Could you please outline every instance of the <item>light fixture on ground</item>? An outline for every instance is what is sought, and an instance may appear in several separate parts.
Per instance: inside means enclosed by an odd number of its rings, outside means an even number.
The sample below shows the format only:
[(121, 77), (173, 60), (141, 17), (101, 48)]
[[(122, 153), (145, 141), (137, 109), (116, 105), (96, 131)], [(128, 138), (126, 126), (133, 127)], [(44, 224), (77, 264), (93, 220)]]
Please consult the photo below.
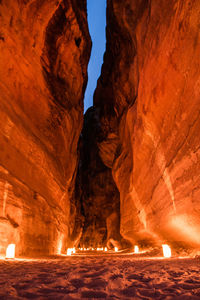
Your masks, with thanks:
[(114, 247), (114, 251), (117, 252), (118, 252), (118, 247)]
[(167, 258), (171, 257), (171, 249), (169, 245), (165, 244), (162, 245), (163, 251), (163, 256)]
[(6, 251), (6, 258), (12, 259), (15, 258), (15, 244), (9, 244)]
[(67, 250), (67, 255), (70, 256), (71, 256), (72, 252), (72, 250), (73, 249), (69, 248)]
[(134, 253), (139, 253), (139, 248), (136, 244), (134, 247)]

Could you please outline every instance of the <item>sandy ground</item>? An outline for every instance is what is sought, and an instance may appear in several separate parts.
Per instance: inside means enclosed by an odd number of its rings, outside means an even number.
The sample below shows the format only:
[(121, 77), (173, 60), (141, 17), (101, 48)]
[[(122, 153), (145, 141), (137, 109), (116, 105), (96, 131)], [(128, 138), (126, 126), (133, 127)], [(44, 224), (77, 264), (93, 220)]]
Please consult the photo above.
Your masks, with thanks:
[(72, 257), (48, 259), (24, 260), (0, 260), (0, 299), (50, 299), (54, 300), (59, 299), (156, 299), (200, 299), (200, 259), (179, 259), (175, 258), (167, 259), (138, 258), (128, 255), (77, 256), (77, 255)]

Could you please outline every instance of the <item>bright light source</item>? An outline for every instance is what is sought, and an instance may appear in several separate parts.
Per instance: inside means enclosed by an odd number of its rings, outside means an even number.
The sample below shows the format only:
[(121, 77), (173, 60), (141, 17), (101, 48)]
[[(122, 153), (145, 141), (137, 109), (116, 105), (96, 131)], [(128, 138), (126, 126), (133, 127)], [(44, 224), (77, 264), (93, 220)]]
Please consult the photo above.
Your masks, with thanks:
[(77, 253), (76, 252), (75, 248), (72, 249), (73, 254)]
[(104, 251), (107, 252), (107, 247), (105, 247)]
[(171, 249), (167, 244), (163, 244), (162, 246), (163, 250), (163, 256), (167, 258), (171, 257)]
[(60, 255), (61, 254), (62, 246), (62, 240), (59, 240), (57, 251), (57, 254)]
[(139, 253), (139, 248), (136, 244), (134, 247), (134, 253)]
[(118, 247), (114, 247), (114, 251), (117, 252), (118, 252)]
[(6, 251), (6, 258), (11, 258), (9, 259), (14, 258), (15, 258), (15, 244), (9, 244)]
[(71, 256), (72, 252), (72, 250), (73, 249), (69, 248), (67, 250), (67, 255), (70, 256)]

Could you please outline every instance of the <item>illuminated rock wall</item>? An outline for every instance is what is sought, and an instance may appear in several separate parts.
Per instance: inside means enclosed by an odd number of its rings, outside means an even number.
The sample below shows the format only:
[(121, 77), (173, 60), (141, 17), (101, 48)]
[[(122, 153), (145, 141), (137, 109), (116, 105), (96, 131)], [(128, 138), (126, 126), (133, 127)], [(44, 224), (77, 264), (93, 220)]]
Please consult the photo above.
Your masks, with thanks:
[(101, 140), (101, 130), (99, 120), (98, 111), (94, 107), (89, 108), (84, 117), (84, 124), (80, 141), (80, 160), (77, 184), (78, 199), (80, 199), (82, 204), (82, 209), (85, 219), (82, 238), (81, 239), (81, 246), (86, 247), (99, 247), (106, 246), (107, 242), (111, 239), (117, 243), (121, 238), (119, 232), (119, 217), (120, 213), (119, 209), (120, 205), (119, 193), (113, 179), (111, 169), (104, 165), (99, 155), (98, 145)]
[(75, 175), (77, 167), (77, 146), (83, 119), (83, 96), (87, 80), (87, 66), (89, 58), (91, 45), (87, 24), (86, 7), (86, 1), (80, 0), (65, 0), (61, 1), (51, 0), (21, 0), (17, 1), (4, 0), (0, 2), (0, 135), (0, 253), (4, 254), (6, 246), (10, 243), (15, 243), (17, 253), (31, 255), (45, 253), (56, 253), (65, 250), (66, 246), (74, 244), (80, 237), (81, 227), (80, 207), (73, 201)]
[[(200, 247), (200, 241), (200, 146), (200, 79), (199, 75), (200, 65), (199, 55), (200, 51), (199, 19), (200, 11), (200, 2), (196, 0), (192, 1), (175, 0), (171, 1), (144, 0), (130, 1), (108, 0), (107, 22), (107, 47), (101, 76), (95, 94), (95, 105), (100, 111), (101, 127), (105, 137), (99, 146), (100, 155), (105, 164), (112, 169), (114, 179), (120, 192), (121, 234), (133, 243), (139, 241), (144, 244), (164, 241), (180, 243)], [(113, 142), (113, 136), (119, 137), (120, 143)]]

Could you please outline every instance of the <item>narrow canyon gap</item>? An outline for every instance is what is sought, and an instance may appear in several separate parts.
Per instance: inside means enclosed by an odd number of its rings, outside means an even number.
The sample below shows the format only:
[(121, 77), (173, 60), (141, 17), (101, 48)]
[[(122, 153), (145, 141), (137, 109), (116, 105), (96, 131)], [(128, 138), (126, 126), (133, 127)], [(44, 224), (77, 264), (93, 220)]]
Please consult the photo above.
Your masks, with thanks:
[(187, 0), (160, 1), (154, 0), (107, 0), (106, 50), (101, 73), (94, 96), (94, 104), (83, 117), (83, 100), (87, 82), (87, 70), (91, 47), (91, 41), (88, 29), (86, 1), (80, 0), (21, 1), (1, 0), (0, 5), (0, 206), (0, 253), (4, 255), (8, 244), (16, 244), (17, 255), (59, 254), (76, 245), (95, 246), (104, 245), (121, 248), (133, 247), (136, 243), (142, 247), (157, 246), (167, 242), (173, 249), (188, 248), (200, 249), (200, 173), (200, 140), (199, 136), (200, 116), (200, 63), (199, 59), (200, 47), (199, 26), (200, 2)]
[(102, 63), (103, 63), (103, 55), (105, 51), (106, 38), (105, 34), (106, 28), (105, 30), (106, 24), (106, 0), (92, 1), (94, 0), (87, 0), (87, 11), (89, 31), (91, 36), (92, 42), (92, 47), (90, 60), (88, 66), (88, 82), (84, 98), (84, 111), (86, 111), (89, 107), (93, 105), (93, 95), (97, 84), (97, 80), (100, 75)]

